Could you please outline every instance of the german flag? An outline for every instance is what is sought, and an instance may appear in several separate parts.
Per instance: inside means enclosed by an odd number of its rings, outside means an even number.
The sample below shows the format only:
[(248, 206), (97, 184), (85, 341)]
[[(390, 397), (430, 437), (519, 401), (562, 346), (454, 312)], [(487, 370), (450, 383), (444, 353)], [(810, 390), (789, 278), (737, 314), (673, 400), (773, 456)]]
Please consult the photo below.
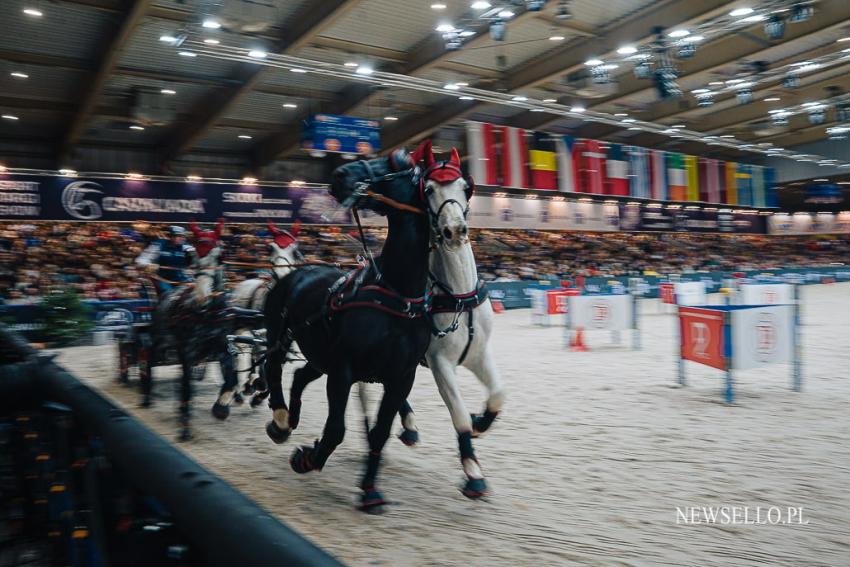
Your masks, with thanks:
[(556, 144), (557, 138), (550, 134), (542, 132), (534, 132), (530, 141), (529, 158), (529, 165), (531, 172), (531, 182), (533, 188), (538, 189), (554, 190), (558, 189), (558, 178)]

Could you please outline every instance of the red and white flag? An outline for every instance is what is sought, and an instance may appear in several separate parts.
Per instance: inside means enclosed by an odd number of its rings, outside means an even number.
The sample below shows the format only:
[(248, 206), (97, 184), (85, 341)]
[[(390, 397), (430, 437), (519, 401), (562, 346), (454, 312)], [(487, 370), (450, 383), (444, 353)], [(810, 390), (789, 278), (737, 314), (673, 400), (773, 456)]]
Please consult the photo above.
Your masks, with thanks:
[(467, 122), (466, 127), (469, 158), (468, 165), (470, 175), (477, 185), (498, 186), (498, 174), (494, 128), (492, 124), (476, 122)]
[(501, 158), (502, 172), (502, 184), (506, 187), (529, 189), (529, 180), (527, 159), (528, 155), (524, 129), (512, 127), (502, 127), (502, 134), (503, 141)]
[(581, 171), (583, 188), (584, 192), (595, 194), (604, 194), (604, 179), (606, 175), (606, 155), (603, 150), (599, 141), (593, 140), (584, 140), (584, 147), (581, 154), (582, 166)]

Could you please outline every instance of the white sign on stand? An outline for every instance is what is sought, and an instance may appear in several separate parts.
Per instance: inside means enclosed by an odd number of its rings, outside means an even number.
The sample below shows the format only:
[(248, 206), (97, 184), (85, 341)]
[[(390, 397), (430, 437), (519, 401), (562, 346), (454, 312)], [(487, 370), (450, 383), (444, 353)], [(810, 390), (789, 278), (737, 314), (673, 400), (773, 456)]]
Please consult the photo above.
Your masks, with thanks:
[(678, 282), (674, 284), (675, 295), (677, 304), (685, 306), (699, 306), (708, 304), (705, 282), (700, 281), (689, 281), (685, 282)]
[(736, 370), (755, 368), (770, 364), (792, 363), (794, 354), (794, 305), (776, 305), (756, 308), (741, 309), (731, 311), (732, 323), (732, 368)]
[(612, 331), (629, 330), (634, 328), (633, 299), (631, 295), (622, 295), (574, 296), (568, 298), (569, 325), (571, 329), (598, 330), (608, 330)]
[(792, 284), (742, 284), (739, 288), (739, 292), (736, 303), (743, 305), (788, 305), (794, 303), (794, 289)]

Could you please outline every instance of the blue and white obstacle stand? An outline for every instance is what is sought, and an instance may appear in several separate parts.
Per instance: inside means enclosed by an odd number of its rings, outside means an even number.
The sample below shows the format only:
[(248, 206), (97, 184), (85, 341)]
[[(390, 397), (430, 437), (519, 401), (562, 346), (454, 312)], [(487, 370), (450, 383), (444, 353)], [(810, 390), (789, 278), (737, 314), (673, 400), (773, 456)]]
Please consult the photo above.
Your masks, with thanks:
[(619, 342), (619, 331), (632, 331), (633, 349), (638, 351), (641, 347), (637, 299), (637, 294), (603, 294), (595, 295), (567, 296), (566, 331), (566, 344), (570, 343), (571, 331), (591, 331), (604, 330), (611, 331), (614, 344)]
[[(680, 385), (686, 385), (684, 361), (688, 360), (725, 371), (725, 401), (730, 404), (734, 402), (733, 371), (757, 368), (773, 364), (790, 364), (792, 372), (792, 389), (800, 392), (802, 384), (801, 342), (799, 333), (800, 323), (799, 287), (788, 285), (791, 295), (788, 303), (782, 304), (687, 306), (678, 305), (679, 335), (678, 379)], [(763, 290), (753, 289), (741, 298), (759, 297)], [(785, 293), (789, 290), (771, 290), (772, 294)]]

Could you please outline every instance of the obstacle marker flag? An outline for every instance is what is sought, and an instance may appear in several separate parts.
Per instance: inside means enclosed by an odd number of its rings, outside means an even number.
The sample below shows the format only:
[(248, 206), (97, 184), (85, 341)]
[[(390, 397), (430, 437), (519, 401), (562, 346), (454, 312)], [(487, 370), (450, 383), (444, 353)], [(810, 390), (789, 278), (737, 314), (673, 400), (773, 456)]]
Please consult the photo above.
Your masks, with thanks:
[(534, 132), (531, 138), (531, 148), (529, 152), (529, 167), (531, 171), (531, 183), (533, 188), (538, 189), (554, 190), (558, 188), (558, 179), (555, 138), (551, 135), (543, 132)]
[(575, 155), (576, 139), (571, 136), (566, 135), (560, 137), (556, 140), (558, 175), (559, 182), (558, 189), (563, 192), (574, 192), (578, 191), (578, 161)]
[(687, 200), (687, 173), (685, 167), (684, 155), (677, 153), (667, 153), (667, 171), (669, 187), (669, 199), (675, 201), (683, 201)]
[(502, 170), (503, 186), (524, 189), (529, 188), (527, 162), (527, 155), (525, 130), (521, 128), (509, 127), (502, 127), (502, 134), (503, 139), (501, 164)]
[(608, 148), (606, 163), (605, 193), (609, 195), (629, 196), (629, 164), (622, 145), (611, 143)]
[(679, 307), (681, 358), (703, 364), (723, 371), (727, 368), (724, 353), (724, 313), (720, 311), (695, 307)]
[(469, 160), (468, 168), (471, 176), (477, 184), (491, 186), (498, 186), (498, 178), (496, 152), (493, 125), (488, 123), (470, 122), (466, 123)]

